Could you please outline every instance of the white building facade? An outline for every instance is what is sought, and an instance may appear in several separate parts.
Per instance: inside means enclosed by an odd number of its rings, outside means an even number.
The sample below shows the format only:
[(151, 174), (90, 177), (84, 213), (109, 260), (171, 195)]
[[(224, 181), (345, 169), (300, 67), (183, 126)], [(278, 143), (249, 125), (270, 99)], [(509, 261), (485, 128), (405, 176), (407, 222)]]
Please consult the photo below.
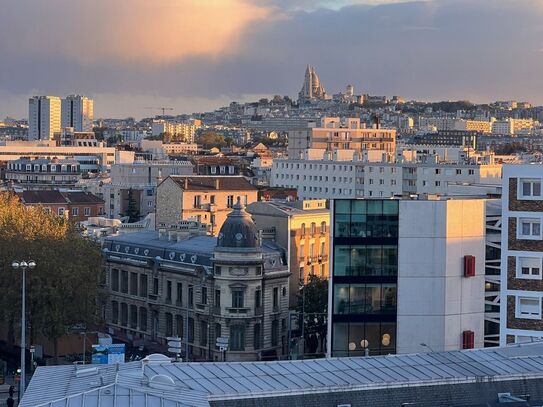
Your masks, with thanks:
[(61, 128), (61, 98), (54, 96), (35, 96), (29, 99), (29, 121), (28, 140), (49, 140), (53, 138), (55, 132), (59, 132)]

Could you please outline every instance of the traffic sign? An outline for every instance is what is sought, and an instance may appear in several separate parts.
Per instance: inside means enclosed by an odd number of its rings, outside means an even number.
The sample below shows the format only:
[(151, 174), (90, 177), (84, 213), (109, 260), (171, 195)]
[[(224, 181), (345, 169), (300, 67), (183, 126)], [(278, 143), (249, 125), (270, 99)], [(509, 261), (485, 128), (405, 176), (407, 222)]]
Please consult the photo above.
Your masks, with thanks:
[(168, 350), (168, 352), (174, 353), (178, 354), (181, 353), (181, 348), (179, 347), (169, 347)]

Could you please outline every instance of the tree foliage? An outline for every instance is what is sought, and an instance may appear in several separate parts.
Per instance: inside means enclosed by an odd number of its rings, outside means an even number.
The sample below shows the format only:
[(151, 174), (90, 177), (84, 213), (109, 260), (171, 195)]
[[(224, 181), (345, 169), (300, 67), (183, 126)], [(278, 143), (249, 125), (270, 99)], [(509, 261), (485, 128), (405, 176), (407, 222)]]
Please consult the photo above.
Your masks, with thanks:
[(26, 277), (27, 318), (31, 341), (39, 333), (43, 334), (56, 344), (57, 340), (64, 335), (69, 327), (78, 324), (91, 324), (97, 321), (97, 303), (102, 272), (99, 248), (94, 243), (81, 237), (75, 226), (66, 219), (47, 212), (40, 207), (26, 207), (19, 202), (17, 197), (8, 193), (0, 193), (0, 270), (3, 277), (0, 281), (0, 316), (8, 325), (8, 329), (12, 332), (20, 317), (21, 303), (21, 270), (15, 270), (10, 266), (14, 260), (34, 260), (37, 265), (34, 270), (27, 270)]
[(122, 215), (122, 216), (126, 216), (129, 218), (128, 222), (132, 223), (140, 220), (140, 212), (132, 189), (131, 187), (128, 191), (127, 198), (127, 207), (125, 211)]
[(214, 132), (205, 132), (199, 136), (197, 140), (197, 144), (201, 145), (205, 149), (209, 149), (215, 147), (220, 148), (226, 146), (226, 142), (224, 136)]
[(326, 338), (327, 325), (328, 291), (328, 280), (312, 274), (308, 278), (307, 282), (299, 292), (297, 298), (297, 310), (299, 315), (303, 315), (304, 333), (308, 341), (305, 349), (306, 353), (314, 353), (317, 348), (317, 343), (310, 343), (309, 339), (316, 333), (321, 338)]

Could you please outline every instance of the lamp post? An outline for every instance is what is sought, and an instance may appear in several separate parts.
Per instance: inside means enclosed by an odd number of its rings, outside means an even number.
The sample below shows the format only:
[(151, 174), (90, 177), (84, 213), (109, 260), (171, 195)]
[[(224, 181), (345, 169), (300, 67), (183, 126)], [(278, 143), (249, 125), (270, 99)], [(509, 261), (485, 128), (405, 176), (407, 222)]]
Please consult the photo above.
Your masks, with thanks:
[(21, 261), (12, 261), (12, 268), (16, 270), (21, 269), (22, 271), (22, 299), (21, 322), (21, 370), (19, 400), (23, 397), (25, 389), (25, 358), (26, 336), (26, 315), (25, 305), (26, 283), (26, 268), (32, 269), (36, 267), (36, 262), (32, 260), (27, 261), (23, 260)]

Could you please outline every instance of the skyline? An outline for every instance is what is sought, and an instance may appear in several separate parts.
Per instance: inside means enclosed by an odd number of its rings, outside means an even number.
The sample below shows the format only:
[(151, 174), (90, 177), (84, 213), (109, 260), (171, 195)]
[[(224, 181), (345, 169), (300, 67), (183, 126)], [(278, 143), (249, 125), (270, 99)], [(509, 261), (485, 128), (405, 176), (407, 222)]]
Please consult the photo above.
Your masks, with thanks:
[[(96, 1), (91, 4), (57, 0), (44, 3), (8, 0), (0, 17), (0, 55), (4, 55), (0, 81), (0, 116), (26, 117), (28, 97), (37, 94), (65, 95), (75, 93), (84, 94), (96, 100), (95, 117), (153, 116), (146, 106), (173, 106), (176, 114), (215, 109), (232, 101), (250, 101), (279, 94), (295, 98), (303, 80), (306, 64), (314, 65), (329, 93), (341, 91), (351, 82), (357, 93), (400, 95), (408, 99), (429, 100), (469, 99), (474, 102), (487, 102), (499, 99), (517, 99), (543, 105), (543, 85), (539, 77), (543, 67), (543, 44), (541, 40), (543, 5), (535, 0), (434, 0), (414, 2), (406, 1), (341, 1), (229, 0), (201, 2), (190, 0), (160, 0), (151, 4), (141, 0)], [(187, 21), (183, 16), (189, 14), (194, 17)], [(130, 3), (130, 14), (125, 11)]]

